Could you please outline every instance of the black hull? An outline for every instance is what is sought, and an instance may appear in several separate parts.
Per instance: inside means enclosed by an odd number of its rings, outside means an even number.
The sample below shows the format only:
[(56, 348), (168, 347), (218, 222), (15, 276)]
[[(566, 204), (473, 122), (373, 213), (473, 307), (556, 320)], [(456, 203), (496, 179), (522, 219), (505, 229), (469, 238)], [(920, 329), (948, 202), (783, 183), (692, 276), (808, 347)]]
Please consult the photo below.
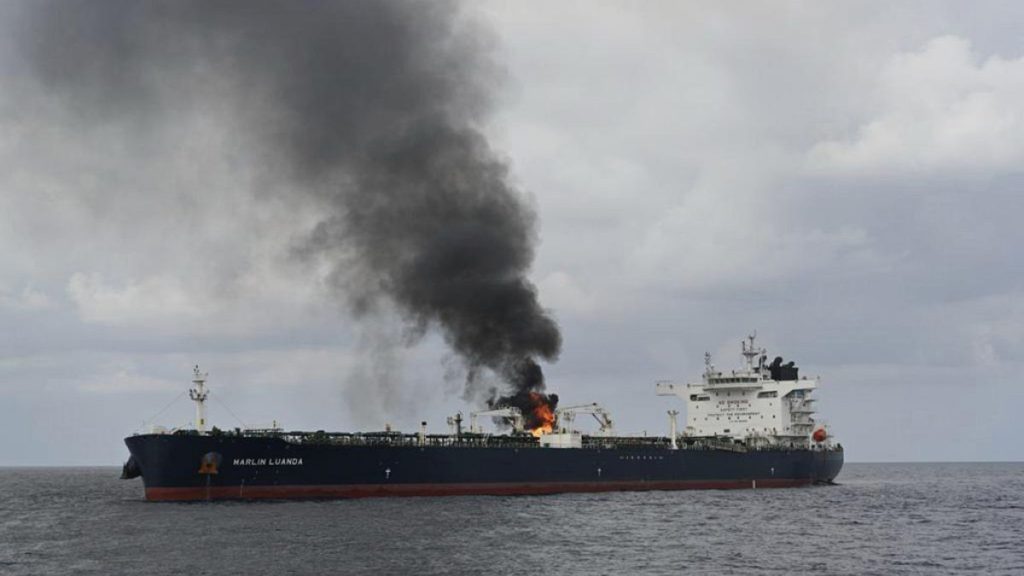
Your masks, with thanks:
[(174, 435), (137, 435), (124, 440), (143, 479), (147, 500), (324, 498), (474, 494), (536, 494), (630, 490), (787, 487), (832, 482), (844, 464), (842, 450), (760, 450), (745, 452), (694, 448), (675, 450), (659, 447), (580, 448), (399, 446), (295, 444), (273, 437)]

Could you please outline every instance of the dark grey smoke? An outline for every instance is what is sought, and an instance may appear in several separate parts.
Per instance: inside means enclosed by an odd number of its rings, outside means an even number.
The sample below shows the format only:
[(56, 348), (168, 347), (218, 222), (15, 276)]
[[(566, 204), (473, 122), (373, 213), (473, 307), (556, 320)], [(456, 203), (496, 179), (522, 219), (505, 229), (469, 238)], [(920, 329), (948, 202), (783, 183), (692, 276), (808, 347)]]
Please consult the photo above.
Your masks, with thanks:
[(507, 183), (507, 169), (477, 128), (490, 109), (490, 91), (499, 73), (488, 57), (488, 37), (454, 2), (329, 1), (77, 1), (31, 1), (20, 6), (19, 43), (37, 78), (85, 122), (132, 121), (142, 132), (149, 125), (172, 120), (176, 102), (203, 93), (197, 84), (213, 79), (230, 87), (237, 120), (253, 145), (250, 155), (267, 154), (283, 164), (295, 193), (313, 195), (325, 205), (326, 215), (302, 250), (328, 260), (337, 268), (334, 276), (357, 313), (372, 313), (380, 296), (386, 296), (420, 335), (435, 326), (466, 364), (472, 381), (482, 368), (492, 370), (513, 386), (512, 396), (545, 387), (538, 360), (556, 360), (560, 349), (559, 328), (538, 302), (535, 288), (526, 277), (534, 256), (535, 216), (520, 194)]

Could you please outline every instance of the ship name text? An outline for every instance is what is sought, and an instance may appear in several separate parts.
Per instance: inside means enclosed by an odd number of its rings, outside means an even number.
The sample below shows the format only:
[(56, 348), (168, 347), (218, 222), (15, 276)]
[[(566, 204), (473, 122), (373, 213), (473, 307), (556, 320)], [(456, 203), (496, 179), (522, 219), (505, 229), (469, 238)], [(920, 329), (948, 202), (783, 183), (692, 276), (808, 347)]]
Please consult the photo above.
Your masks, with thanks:
[(304, 464), (302, 458), (236, 458), (232, 460), (234, 466), (300, 466)]

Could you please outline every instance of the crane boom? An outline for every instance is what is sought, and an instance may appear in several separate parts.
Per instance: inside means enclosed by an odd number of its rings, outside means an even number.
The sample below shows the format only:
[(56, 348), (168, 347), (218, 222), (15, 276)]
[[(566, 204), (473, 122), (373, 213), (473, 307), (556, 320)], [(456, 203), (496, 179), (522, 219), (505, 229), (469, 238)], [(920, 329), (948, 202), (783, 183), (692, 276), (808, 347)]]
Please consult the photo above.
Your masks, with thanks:
[(470, 431), (476, 433), (481, 433), (481, 429), (477, 423), (478, 416), (487, 416), (503, 418), (512, 420), (513, 428), (515, 432), (522, 432), (524, 429), (524, 420), (521, 411), (515, 407), (505, 407), (501, 408), (472, 412), (470, 414), (471, 421), (470, 426)]
[(558, 408), (555, 412), (559, 424), (564, 423), (567, 430), (572, 431), (573, 423), (577, 414), (590, 414), (597, 422), (599, 426), (599, 430), (598, 434), (606, 436), (612, 435), (614, 426), (609, 412), (596, 403), (591, 404), (563, 407)]

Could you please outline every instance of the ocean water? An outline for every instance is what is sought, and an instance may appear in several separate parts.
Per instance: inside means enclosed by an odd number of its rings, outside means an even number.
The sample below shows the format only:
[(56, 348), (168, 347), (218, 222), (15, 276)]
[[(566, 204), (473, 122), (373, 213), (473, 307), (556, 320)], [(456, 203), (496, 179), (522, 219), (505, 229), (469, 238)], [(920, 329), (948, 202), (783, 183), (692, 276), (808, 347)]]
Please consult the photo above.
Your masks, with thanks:
[(761, 490), (660, 492), (511, 497), (463, 497), (300, 502), (207, 503), (146, 503), (139, 480), (119, 481), (116, 468), (0, 468), (0, 575), (115, 574), (172, 575), (485, 574), (512, 575), (617, 574), (885, 574), (1024, 574), (1024, 463), (846, 464), (836, 486)]

